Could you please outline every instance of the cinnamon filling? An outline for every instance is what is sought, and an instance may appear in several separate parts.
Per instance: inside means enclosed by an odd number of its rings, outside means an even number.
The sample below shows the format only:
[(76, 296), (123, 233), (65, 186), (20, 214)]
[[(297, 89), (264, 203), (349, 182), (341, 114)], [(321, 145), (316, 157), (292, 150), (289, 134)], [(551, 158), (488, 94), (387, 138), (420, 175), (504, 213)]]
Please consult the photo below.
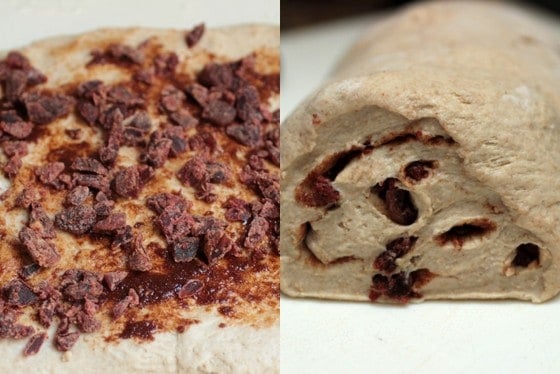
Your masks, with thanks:
[(435, 237), (435, 239), (440, 245), (444, 245), (450, 242), (455, 246), (460, 248), (467, 241), (479, 237), (481, 237), (495, 230), (496, 228), (496, 224), (488, 219), (486, 218), (482, 218), (460, 225), (454, 226), (449, 230)]
[(520, 245), (516, 249), (516, 254), (512, 262), (513, 265), (519, 267), (527, 267), (534, 263), (539, 266), (540, 260), (540, 250), (538, 246), (534, 244), (530, 243), (525, 243)]
[(376, 185), (371, 188), (371, 191), (379, 197), (384, 203), (385, 213), (387, 217), (397, 224), (407, 226), (412, 224), (418, 219), (418, 210), (413, 202), (412, 197), (409, 191), (400, 188), (396, 185), (398, 180), (395, 178), (388, 178), (383, 182)]

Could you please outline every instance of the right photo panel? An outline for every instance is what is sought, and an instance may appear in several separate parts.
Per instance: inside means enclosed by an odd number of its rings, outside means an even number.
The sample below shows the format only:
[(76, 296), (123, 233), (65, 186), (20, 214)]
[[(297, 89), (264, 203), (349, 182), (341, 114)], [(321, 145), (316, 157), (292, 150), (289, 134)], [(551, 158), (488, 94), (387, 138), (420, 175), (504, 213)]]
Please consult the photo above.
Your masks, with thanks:
[(281, 298), (281, 371), (285, 373), (555, 373), (560, 371), (557, 348), (560, 278), (560, 5), (550, 1), (349, 1), (283, 0), (281, 4), (281, 209), (280, 228)]

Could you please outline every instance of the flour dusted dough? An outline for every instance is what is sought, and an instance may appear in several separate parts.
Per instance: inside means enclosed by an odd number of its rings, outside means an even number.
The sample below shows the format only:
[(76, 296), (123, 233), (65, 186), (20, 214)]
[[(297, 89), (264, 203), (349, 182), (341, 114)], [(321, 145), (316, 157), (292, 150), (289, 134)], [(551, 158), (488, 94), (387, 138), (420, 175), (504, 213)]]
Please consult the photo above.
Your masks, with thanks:
[[(147, 343), (139, 343), (132, 340), (121, 340), (118, 345), (105, 342), (102, 336), (90, 334), (82, 336), (70, 352), (62, 353), (52, 347), (50, 340), (46, 341), (38, 354), (30, 357), (22, 357), (22, 342), (1, 341), (0, 352), (4, 358), (2, 365), (3, 372), (52, 374), (79, 371), (98, 374), (109, 373), (279, 373), (279, 330), (276, 326), (267, 328), (244, 325), (235, 325), (224, 328), (217, 327), (224, 319), (207, 313), (200, 313), (204, 315), (201, 323), (190, 327), (188, 331), (182, 334), (174, 333), (162, 333), (154, 335), (154, 341)], [(48, 334), (54, 337), (54, 329)]]
[(281, 289), (292, 296), (387, 302), (417, 301), (427, 299), (485, 299), (512, 298), (541, 302), (554, 297), (560, 289), (560, 68), (560, 33), (555, 21), (506, 3), (482, 2), (430, 2), (413, 5), (375, 24), (350, 50), (327, 82), (296, 109), (282, 126)]
[[(241, 317), (237, 319), (226, 318), (219, 314), (215, 305), (205, 306), (194, 305), (187, 310), (179, 311), (184, 317), (200, 321), (188, 327), (184, 333), (168, 332), (156, 333), (152, 342), (138, 342), (133, 339), (123, 339), (115, 343), (106, 341), (111, 332), (103, 330), (99, 333), (83, 334), (71, 351), (64, 353), (56, 351), (53, 344), (54, 330), (49, 330), (49, 336), (38, 354), (23, 358), (22, 351), (27, 339), (16, 341), (5, 339), (0, 340), (0, 372), (21, 373), (64, 373), (68, 372), (105, 373), (273, 373), (279, 372), (279, 306), (278, 295), (271, 295), (261, 304), (244, 301), (240, 302), (239, 310)], [(213, 55), (217, 61), (234, 61), (255, 52), (261, 57), (256, 58), (256, 68), (265, 73), (278, 72), (279, 27), (259, 25), (245, 25), (207, 30), (198, 45), (188, 49), (184, 41), (185, 31), (136, 28), (99, 30), (80, 35), (54, 38), (38, 42), (20, 50), (31, 62), (33, 66), (45, 74), (49, 80), (41, 88), (53, 88), (68, 83), (97, 79), (110, 83), (125, 79), (117, 66), (102, 66), (89, 71), (85, 66), (91, 59), (90, 51), (115, 43), (135, 46), (148, 39), (162, 46), (162, 51), (175, 51), (182, 63), (178, 67), (182, 72), (193, 75), (208, 62), (208, 55)], [(27, 218), (6, 213), (6, 203), (0, 203), (2, 215), (0, 222), (9, 237), (15, 237)], [(24, 160), (25, 165), (33, 167), (42, 163), (41, 155), (47, 154), (49, 143), (39, 142), (38, 146), (30, 143), (29, 154)], [(268, 273), (262, 273), (256, 281), (275, 282), (279, 279), (277, 262), (272, 261)], [(65, 127), (73, 128), (76, 118), (74, 114), (58, 123), (61, 138)], [(63, 272), (65, 267), (88, 266), (74, 263), (71, 257), (62, 259), (57, 266)], [(57, 246), (64, 246), (64, 240), (70, 240), (68, 249), (75, 244), (70, 235), (60, 234), (57, 239)], [(0, 177), (1, 193), (10, 187), (10, 182)], [(182, 189), (180, 183), (169, 180), (169, 188)], [(272, 97), (270, 110), (276, 110), (278, 98)], [(149, 229), (145, 234), (148, 240), (153, 239), (154, 231)], [(108, 313), (104, 313), (103, 324), (110, 323)], [(134, 214), (146, 214), (146, 209), (136, 210)], [(51, 201), (42, 201), (48, 211)], [(14, 196), (8, 194), (4, 199), (12, 200)], [(0, 254), (6, 248), (0, 242)], [(143, 194), (139, 205), (145, 206)], [(151, 117), (158, 124), (159, 119)], [(16, 179), (15, 183), (25, 183)], [(184, 195), (190, 199), (195, 197)]]

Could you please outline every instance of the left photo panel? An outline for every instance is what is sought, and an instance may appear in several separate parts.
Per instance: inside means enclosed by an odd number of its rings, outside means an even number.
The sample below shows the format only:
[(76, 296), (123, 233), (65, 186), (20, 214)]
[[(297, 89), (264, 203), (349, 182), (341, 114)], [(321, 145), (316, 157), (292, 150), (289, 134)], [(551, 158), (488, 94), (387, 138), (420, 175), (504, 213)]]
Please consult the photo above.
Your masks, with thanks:
[(40, 2), (7, 2), (0, 4), (0, 162), (0, 357), (0, 373), (61, 373), (78, 371), (92, 373), (278, 373), (280, 341), (279, 236), (280, 0), (181, 0), (135, 1), (85, 0), (78, 2), (47, 0)]

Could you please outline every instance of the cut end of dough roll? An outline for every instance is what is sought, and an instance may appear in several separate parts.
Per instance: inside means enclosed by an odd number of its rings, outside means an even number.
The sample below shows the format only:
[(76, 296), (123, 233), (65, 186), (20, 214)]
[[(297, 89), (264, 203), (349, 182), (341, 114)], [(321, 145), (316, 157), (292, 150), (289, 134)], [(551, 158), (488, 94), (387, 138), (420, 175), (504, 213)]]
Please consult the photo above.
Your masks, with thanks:
[(372, 27), (341, 62), (332, 77), (291, 115), (282, 126), (281, 288), (287, 295), (296, 296), (398, 303), (431, 299), (519, 299), (540, 302), (553, 298), (560, 289), (559, 249), (560, 193), (558, 126), (560, 99), (555, 91), (560, 81), (557, 42), (560, 32), (540, 16), (507, 4), (468, 2), (430, 2), (409, 7)]

